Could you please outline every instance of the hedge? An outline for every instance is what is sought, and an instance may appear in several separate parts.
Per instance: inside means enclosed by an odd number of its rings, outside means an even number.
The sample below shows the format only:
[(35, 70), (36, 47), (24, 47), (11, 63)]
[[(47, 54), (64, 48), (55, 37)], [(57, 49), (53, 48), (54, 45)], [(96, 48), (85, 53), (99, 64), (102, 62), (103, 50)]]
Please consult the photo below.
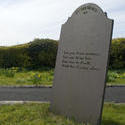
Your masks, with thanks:
[(57, 41), (49, 39), (36, 39), (32, 42), (31, 42), (27, 50), (28, 50), (28, 54), (31, 60), (31, 68), (35, 68), (46, 67), (53, 67), (55, 66), (55, 62), (57, 53), (58, 43)]
[(55, 66), (55, 62), (56, 58), (57, 48), (58, 42), (56, 40), (46, 39), (36, 39), (30, 42), (31, 43), (16, 46), (8, 47), (0, 47), (0, 68), (5, 68), (18, 67), (34, 69), (44, 67), (53, 67)]
[(29, 66), (30, 60), (27, 53), (26, 48), (27, 50), (27, 46), (24, 47), (23, 45), (23, 47), (19, 46), (20, 47), (15, 46), (13, 47), (4, 47), (2, 48), (1, 46), (0, 51), (0, 68), (4, 68), (19, 67), (27, 67), (28, 64)]
[[(50, 39), (36, 39), (26, 44), (9, 47), (0, 47), (0, 68), (4, 68), (19, 67), (25, 68), (34, 69), (45, 67), (53, 67), (53, 69), (55, 65), (56, 55), (57, 55), (58, 41)], [(110, 61), (109, 66), (114, 69), (125, 68), (125, 38), (119, 38), (117, 39), (113, 39), (112, 42), (110, 54)]]
[(110, 68), (116, 69), (125, 68), (125, 38), (116, 38), (118, 39), (113, 39), (112, 42), (111, 46), (110, 61), (110, 65), (109, 63)]

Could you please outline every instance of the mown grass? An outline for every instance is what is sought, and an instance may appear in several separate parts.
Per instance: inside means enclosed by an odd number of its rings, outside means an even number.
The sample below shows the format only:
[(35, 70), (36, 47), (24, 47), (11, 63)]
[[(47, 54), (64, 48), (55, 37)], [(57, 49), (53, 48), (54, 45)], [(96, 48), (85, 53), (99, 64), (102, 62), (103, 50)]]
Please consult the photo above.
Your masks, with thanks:
[[(23, 85), (21, 86), (26, 85), (52, 85), (53, 83), (54, 73), (54, 69), (50, 69), (48, 68), (46, 69), (32, 70), (21, 69), (14, 67), (10, 69), (0, 69), (0, 85)], [(107, 84), (110, 85), (116, 85), (120, 84), (125, 85), (125, 69), (121, 69), (123, 70), (110, 70), (108, 71)]]
[[(78, 123), (72, 119), (69, 119), (65, 117), (60, 115), (56, 115), (49, 110), (50, 105), (48, 104), (29, 103), (28, 103), (26, 104), (20, 104), (8, 105), (4, 105), (0, 106), (0, 125), (85, 125), (82, 123)], [(102, 124), (100, 125), (125, 125), (125, 104), (105, 104), (104, 107), (103, 111)]]
[(125, 104), (106, 104), (104, 105), (103, 114), (102, 125), (125, 125)]
[(56, 115), (49, 111), (49, 104), (36, 104), (28, 103), (30, 104), (26, 104), (20, 105), (22, 104), (11, 105), (7, 106), (9, 105), (4, 105), (0, 106), (0, 125), (82, 125), (84, 124), (79, 124), (73, 120), (71, 120), (67, 118), (63, 117), (65, 116)]

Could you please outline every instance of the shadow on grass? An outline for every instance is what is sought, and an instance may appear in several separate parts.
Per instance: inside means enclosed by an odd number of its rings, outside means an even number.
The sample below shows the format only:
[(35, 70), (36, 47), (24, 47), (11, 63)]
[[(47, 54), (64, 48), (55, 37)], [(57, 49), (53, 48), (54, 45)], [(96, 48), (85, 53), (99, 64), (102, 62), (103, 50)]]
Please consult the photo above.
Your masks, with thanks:
[(102, 121), (101, 125), (125, 125), (121, 123), (113, 120), (102, 120)]

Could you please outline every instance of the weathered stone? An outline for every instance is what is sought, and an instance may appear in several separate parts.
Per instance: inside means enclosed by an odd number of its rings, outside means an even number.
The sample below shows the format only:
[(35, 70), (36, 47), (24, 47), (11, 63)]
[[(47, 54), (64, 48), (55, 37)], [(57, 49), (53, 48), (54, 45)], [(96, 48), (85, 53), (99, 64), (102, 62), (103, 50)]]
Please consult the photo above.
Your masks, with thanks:
[(77, 9), (64, 25), (62, 25), (61, 35), (60, 38), (58, 51), (56, 64), (53, 91), (51, 103), (51, 109), (57, 113), (63, 114), (70, 117), (73, 117), (80, 122), (89, 123), (92, 125), (100, 124), (103, 103), (104, 97), (105, 85), (106, 73), (107, 71), (109, 51), (111, 39), (112, 34), (113, 20), (107, 18), (107, 16), (97, 5), (93, 4), (85, 4)]

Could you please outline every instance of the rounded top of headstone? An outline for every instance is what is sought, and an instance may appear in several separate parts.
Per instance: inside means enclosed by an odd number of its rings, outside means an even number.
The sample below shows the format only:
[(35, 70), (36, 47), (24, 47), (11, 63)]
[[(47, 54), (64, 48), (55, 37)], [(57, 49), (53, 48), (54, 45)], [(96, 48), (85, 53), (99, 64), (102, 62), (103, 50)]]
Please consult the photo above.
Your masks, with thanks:
[(107, 17), (107, 14), (103, 12), (103, 10), (97, 5), (92, 3), (89, 3), (82, 5), (78, 8), (76, 10), (72, 15), (72, 16), (75, 15), (82, 15), (80, 14), (84, 15), (83, 14), (85, 15), (89, 13), (91, 13), (99, 15), (103, 15)]

